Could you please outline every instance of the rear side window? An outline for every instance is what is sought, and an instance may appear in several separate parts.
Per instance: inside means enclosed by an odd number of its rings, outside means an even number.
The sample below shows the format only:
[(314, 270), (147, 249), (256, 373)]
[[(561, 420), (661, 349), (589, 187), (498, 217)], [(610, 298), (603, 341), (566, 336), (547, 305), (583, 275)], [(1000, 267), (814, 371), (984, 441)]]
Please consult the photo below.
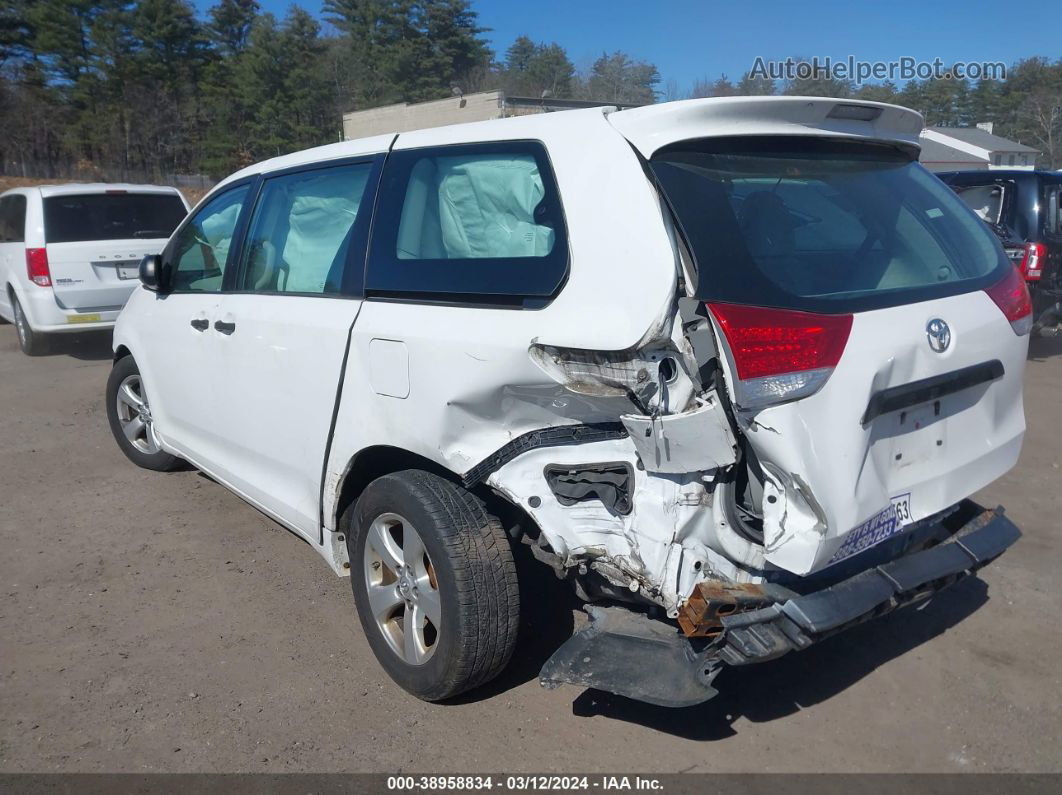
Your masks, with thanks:
[(851, 312), (915, 302), (987, 287), (1002, 277), (1009, 266), (998, 240), (949, 188), (896, 148), (821, 139), (711, 139), (668, 149), (654, 156), (651, 166), (679, 222), (697, 265), (697, 297), (708, 300), (822, 312)]
[(26, 209), (27, 205), (26, 196), (19, 194), (14, 194), (0, 198), (0, 242), (6, 243), (17, 242), (24, 242)]
[(568, 265), (567, 241), (559, 195), (544, 148), (538, 142), (505, 142), (392, 152), (385, 168), (366, 281), (367, 292), (461, 297), (465, 300), (512, 301), (553, 295), (563, 281)]
[(51, 196), (43, 199), (46, 243), (59, 243), (85, 241), (168, 238), (187, 213), (179, 196), (171, 194), (133, 193), (107, 193), (101, 194), (66, 195)]
[(235, 288), (240, 291), (283, 293), (332, 294), (340, 292), (345, 263), (356, 232), (355, 224), (362, 211), (362, 201), (373, 165), (369, 162), (300, 172), (266, 179), (256, 205), (250, 227), (245, 265)]

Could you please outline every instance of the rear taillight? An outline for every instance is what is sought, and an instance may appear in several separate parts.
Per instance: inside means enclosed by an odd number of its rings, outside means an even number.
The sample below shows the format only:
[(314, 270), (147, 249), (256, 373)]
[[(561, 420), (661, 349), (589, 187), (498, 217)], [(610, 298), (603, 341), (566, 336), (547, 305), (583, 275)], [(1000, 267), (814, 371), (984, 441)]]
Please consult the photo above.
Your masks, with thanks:
[(730, 304), (712, 303), (707, 305), (720, 326), (728, 344), (738, 382), (735, 391), (735, 403), (744, 408), (759, 408), (776, 403), (806, 397), (819, 390), (829, 377), (844, 352), (853, 321), (852, 315), (822, 315), (803, 312)]
[(28, 278), (35, 284), (42, 287), (48, 287), (52, 285), (46, 248), (27, 248), (25, 253)]
[(1010, 323), (1015, 333), (1020, 336), (1030, 332), (1033, 324), (1032, 303), (1028, 287), (1017, 267), (1009, 269), (1006, 277), (995, 285), (984, 290), (999, 308)]
[(1043, 243), (1027, 243), (1022, 251), (1022, 257), (1018, 267), (1021, 274), (1027, 281), (1037, 281), (1041, 278), (1044, 264), (1046, 257), (1046, 249)]

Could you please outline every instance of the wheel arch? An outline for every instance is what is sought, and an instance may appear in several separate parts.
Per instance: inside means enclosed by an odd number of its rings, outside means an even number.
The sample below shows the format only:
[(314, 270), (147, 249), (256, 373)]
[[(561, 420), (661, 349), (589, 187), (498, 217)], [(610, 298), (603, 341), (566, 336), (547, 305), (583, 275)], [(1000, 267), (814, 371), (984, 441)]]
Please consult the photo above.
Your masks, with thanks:
[[(341, 536), (346, 528), (341, 526), (344, 515), (355, 503), (366, 487), (373, 481), (385, 475), (409, 469), (417, 469), (431, 472), (464, 487), (461, 477), (442, 463), (405, 448), (387, 445), (375, 445), (360, 450), (349, 461), (339, 480), (330, 514), (326, 514), (325, 519), (330, 517), (335, 539)], [(500, 520), (507, 533), (514, 539), (525, 535), (532, 539), (541, 537), (541, 528), (525, 509), (505, 494), (482, 483), (467, 489), (485, 503), (489, 512)]]
[(422, 455), (401, 447), (386, 445), (374, 445), (358, 451), (348, 462), (340, 477), (335, 493), (335, 499), (331, 513), (332, 526), (339, 530), (338, 523), (345, 513), (357, 500), (369, 483), (382, 476), (407, 469), (421, 469), (459, 483), (460, 479), (458, 475), (440, 463)]
[(116, 363), (121, 360), (132, 355), (131, 351), (124, 345), (118, 345), (114, 352), (113, 363)]
[(29, 315), (26, 309), (26, 303), (21, 286), (17, 284), (17, 281), (9, 279), (5, 285), (5, 291), (13, 314), (16, 299), (22, 307), (24, 313), (28, 321)]

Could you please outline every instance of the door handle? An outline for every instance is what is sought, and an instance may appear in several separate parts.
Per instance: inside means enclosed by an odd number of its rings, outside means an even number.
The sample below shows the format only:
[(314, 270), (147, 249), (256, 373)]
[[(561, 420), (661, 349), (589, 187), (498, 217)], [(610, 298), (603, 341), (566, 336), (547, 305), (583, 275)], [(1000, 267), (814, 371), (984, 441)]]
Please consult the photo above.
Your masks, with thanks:
[(230, 336), (236, 329), (236, 324), (233, 322), (229, 323), (220, 321), (215, 321), (214, 325), (214, 329), (219, 332)]
[(201, 319), (192, 319), (189, 324), (196, 330), (201, 332), (206, 331), (209, 326), (209, 321), (205, 318)]

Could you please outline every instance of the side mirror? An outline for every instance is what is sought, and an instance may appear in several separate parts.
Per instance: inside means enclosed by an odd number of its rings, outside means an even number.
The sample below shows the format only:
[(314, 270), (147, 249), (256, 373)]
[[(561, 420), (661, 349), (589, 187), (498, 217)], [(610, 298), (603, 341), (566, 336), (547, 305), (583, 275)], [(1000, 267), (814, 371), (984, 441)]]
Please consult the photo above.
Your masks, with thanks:
[(139, 277), (140, 281), (145, 288), (154, 291), (158, 291), (160, 286), (160, 277), (162, 269), (162, 255), (154, 254), (144, 256), (139, 265)]

